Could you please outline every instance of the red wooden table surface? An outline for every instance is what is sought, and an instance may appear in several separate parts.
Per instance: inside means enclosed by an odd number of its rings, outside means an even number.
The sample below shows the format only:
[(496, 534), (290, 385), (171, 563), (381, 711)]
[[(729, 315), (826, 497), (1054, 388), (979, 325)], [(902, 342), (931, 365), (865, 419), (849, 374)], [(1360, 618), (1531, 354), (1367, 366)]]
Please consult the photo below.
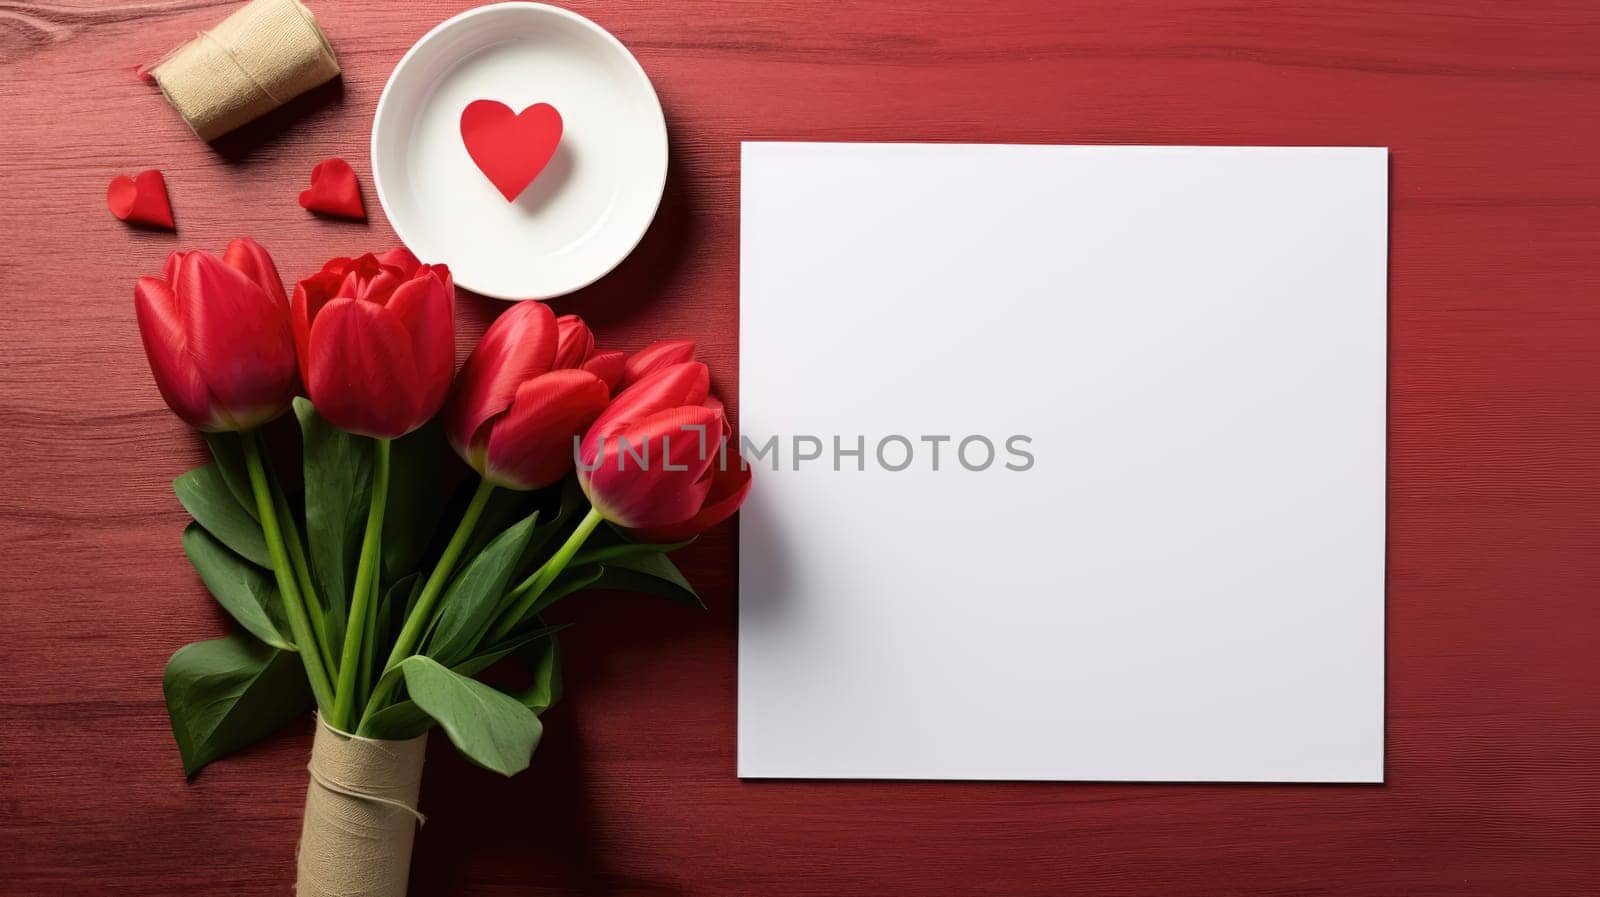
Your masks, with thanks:
[[(613, 275), (556, 305), (588, 316), (607, 344), (632, 349), (659, 335), (694, 335), (730, 399), (736, 392), (738, 142), (742, 139), (1385, 145), (1392, 148), (1388, 784), (1378, 787), (740, 782), (735, 773), (735, 543), (726, 528), (679, 556), (712, 605), (705, 615), (646, 600), (604, 595), (575, 607), (567, 654), (569, 698), (551, 713), (533, 771), (509, 781), (469, 768), (435, 738), (414, 869), (414, 894), (956, 895), (1580, 895), (1600, 891), (1600, 72), (1600, 7), (1592, 0), (1242, 2), (1238, 0), (878, 0), (871, 2), (575, 2), (632, 47), (657, 84), (672, 135), (672, 169), (661, 213), (639, 250)], [(375, 212), (366, 147), (370, 116), (387, 74), (409, 43), (467, 3), (310, 0), (346, 68), (343, 80), (209, 149), (130, 70), (219, 19), (231, 3), (0, 0), (0, 316), (0, 882), (0, 892), (21, 895), (289, 894), (310, 734), (309, 722), (184, 782), (163, 709), (159, 675), (170, 651), (225, 626), (178, 548), (185, 516), (168, 489), (172, 477), (202, 459), (201, 445), (163, 406), (148, 376), (134, 327), (130, 286), (176, 246), (218, 247), (233, 234), (257, 235), (295, 278), (330, 256), (391, 244), (390, 228), (312, 220), (294, 202), (315, 160), (342, 154), (355, 163)], [(103, 208), (108, 179), (153, 166), (167, 172), (179, 235), (129, 231)], [(499, 306), (463, 296), (463, 350)]]

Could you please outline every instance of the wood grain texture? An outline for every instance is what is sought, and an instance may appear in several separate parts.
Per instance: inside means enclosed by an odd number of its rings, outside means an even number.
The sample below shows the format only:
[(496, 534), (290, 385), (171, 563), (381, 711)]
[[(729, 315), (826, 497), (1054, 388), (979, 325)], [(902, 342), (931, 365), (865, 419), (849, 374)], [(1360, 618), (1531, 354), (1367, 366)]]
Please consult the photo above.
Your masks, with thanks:
[[(568, 700), (553, 712), (533, 772), (509, 781), (469, 768), (436, 739), (424, 785), (415, 895), (1372, 895), (1585, 895), (1600, 887), (1600, 178), (1600, 8), (1591, 0), (869, 0), (865, 2), (573, 2), (629, 45), (656, 81), (672, 135), (672, 168), (662, 212), (640, 248), (617, 272), (557, 307), (586, 314), (608, 345), (631, 349), (660, 334), (698, 338), (724, 394), (736, 393), (738, 142), (742, 139), (1386, 145), (1392, 148), (1388, 782), (1384, 787), (739, 782), (734, 775), (735, 546), (726, 528), (681, 556), (713, 608), (701, 616), (640, 599), (605, 596), (573, 608)], [(316, 160), (342, 154), (357, 167), (374, 213), (366, 147), (370, 117), (389, 68), (423, 31), (469, 3), (310, 0), (344, 64), (345, 78), (209, 149), (131, 71), (221, 17), (233, 3), (0, 0), (0, 164), (9, 205), (0, 216), (0, 596), (0, 862), (9, 895), (289, 894), (310, 722), (184, 782), (161, 704), (160, 671), (172, 649), (224, 627), (178, 548), (183, 519), (169, 480), (201, 458), (201, 444), (164, 409), (147, 373), (132, 318), (131, 283), (177, 246), (217, 247), (237, 233), (258, 236), (293, 277), (333, 255), (389, 245), (391, 229), (310, 219), (294, 201)], [(129, 230), (104, 210), (106, 182), (150, 166), (166, 171), (180, 235)], [(463, 349), (497, 306), (463, 297)]]

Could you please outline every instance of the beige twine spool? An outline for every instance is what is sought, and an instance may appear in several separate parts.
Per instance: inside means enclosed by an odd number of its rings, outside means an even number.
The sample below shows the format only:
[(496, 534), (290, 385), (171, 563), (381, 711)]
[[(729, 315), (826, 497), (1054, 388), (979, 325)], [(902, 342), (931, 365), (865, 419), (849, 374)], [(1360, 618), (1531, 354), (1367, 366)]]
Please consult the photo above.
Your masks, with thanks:
[(253, 0), (214, 27), (173, 51), (149, 71), (167, 98), (200, 138), (210, 141), (278, 107), (297, 96), (334, 78), (341, 72), (336, 57), (311, 13), (297, 0)]
[(403, 741), (374, 740), (336, 731), (319, 718), (309, 768), (310, 779), (298, 856), (297, 894), (301, 897), (405, 897), (414, 832), (424, 818), (416, 811), (427, 735)]

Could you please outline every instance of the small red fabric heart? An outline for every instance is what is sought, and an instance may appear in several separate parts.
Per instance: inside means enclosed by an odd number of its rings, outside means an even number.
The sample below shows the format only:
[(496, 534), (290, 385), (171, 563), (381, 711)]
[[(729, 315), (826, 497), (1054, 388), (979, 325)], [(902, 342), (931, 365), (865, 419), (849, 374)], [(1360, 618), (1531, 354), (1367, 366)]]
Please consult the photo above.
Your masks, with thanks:
[(146, 170), (135, 177), (119, 176), (111, 180), (107, 193), (107, 203), (110, 210), (118, 219), (146, 226), (175, 230), (174, 220), (163, 176), (159, 170)]
[(356, 175), (349, 163), (341, 158), (331, 158), (318, 163), (313, 169), (310, 188), (299, 194), (299, 205), (310, 211), (326, 215), (364, 221), (366, 216)]
[(471, 158), (508, 201), (514, 201), (545, 167), (555, 153), (563, 131), (563, 121), (557, 110), (549, 104), (538, 103), (516, 114), (505, 104), (492, 100), (477, 100), (465, 106), (460, 119), (461, 136)]

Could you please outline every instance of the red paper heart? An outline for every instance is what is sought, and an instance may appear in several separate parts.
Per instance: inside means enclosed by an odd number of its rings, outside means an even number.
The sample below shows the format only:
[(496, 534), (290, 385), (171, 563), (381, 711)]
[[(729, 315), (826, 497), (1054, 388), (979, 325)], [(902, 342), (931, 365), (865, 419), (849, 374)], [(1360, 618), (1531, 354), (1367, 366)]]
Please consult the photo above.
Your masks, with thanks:
[(310, 211), (327, 215), (365, 221), (366, 217), (356, 175), (349, 163), (341, 158), (331, 158), (318, 163), (313, 169), (310, 188), (300, 193), (299, 202), (302, 207)]
[(110, 211), (119, 219), (147, 226), (175, 230), (174, 220), (163, 176), (159, 170), (147, 170), (132, 178), (124, 175), (114, 178), (108, 187), (107, 202)]
[(463, 109), (460, 121), (461, 136), (469, 154), (480, 169), (508, 201), (514, 201), (545, 167), (555, 153), (564, 128), (561, 116), (553, 106), (543, 103), (535, 104), (516, 114), (505, 104), (492, 100), (476, 100)]

